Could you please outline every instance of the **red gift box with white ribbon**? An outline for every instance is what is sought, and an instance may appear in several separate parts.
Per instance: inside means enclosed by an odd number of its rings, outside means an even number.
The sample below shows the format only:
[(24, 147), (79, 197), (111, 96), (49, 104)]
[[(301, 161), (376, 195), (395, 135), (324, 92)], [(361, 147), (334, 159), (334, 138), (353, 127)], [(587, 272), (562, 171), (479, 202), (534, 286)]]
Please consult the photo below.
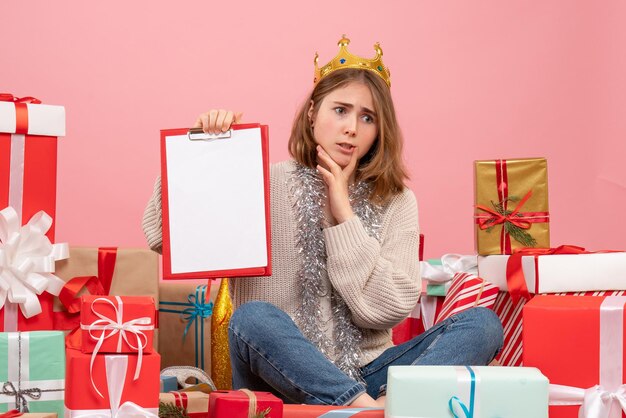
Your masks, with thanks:
[(147, 418), (157, 418), (159, 401), (159, 390), (160, 356), (156, 352), (144, 355), (140, 363), (137, 355), (116, 354), (114, 355), (100, 354), (94, 357), (75, 349), (67, 348), (66, 353), (66, 385), (65, 394), (66, 418), (133, 418), (139, 416)]
[(154, 298), (145, 296), (109, 296), (87, 295), (81, 298), (81, 311), (80, 325), (82, 333), (81, 351), (87, 353), (128, 353), (139, 354), (152, 352), (156, 310)]
[(626, 418), (626, 319), (626, 296), (595, 297), (591, 296), (540, 296), (534, 297), (524, 308), (523, 355), (524, 365), (538, 368), (550, 379), (550, 418), (575, 418), (579, 417), (590, 418)]

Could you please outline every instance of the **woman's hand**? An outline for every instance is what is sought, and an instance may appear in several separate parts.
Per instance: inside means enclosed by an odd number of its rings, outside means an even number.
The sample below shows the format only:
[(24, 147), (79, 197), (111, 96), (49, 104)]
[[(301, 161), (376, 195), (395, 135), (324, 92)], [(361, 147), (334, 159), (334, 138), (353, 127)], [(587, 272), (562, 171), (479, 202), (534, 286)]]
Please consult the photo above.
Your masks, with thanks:
[(317, 168), (328, 188), (328, 200), (331, 213), (337, 223), (342, 223), (350, 219), (354, 214), (349, 199), (348, 187), (353, 177), (358, 160), (358, 149), (354, 148), (350, 161), (346, 167), (342, 169), (319, 144), (317, 145), (318, 160), (324, 165), (318, 163)]
[(202, 128), (205, 133), (212, 134), (217, 134), (229, 130), (232, 124), (240, 123), (243, 113), (237, 113), (232, 111), (221, 109), (213, 109), (200, 115), (197, 119), (193, 127), (194, 128)]

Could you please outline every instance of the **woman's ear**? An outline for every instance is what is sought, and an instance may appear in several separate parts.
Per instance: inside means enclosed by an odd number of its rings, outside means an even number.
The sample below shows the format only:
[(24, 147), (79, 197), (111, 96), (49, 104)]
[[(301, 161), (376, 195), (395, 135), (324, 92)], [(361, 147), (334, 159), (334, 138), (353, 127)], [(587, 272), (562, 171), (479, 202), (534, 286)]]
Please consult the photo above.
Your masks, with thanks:
[(314, 114), (314, 103), (312, 99), (310, 102), (310, 105), (307, 113), (309, 121), (311, 127), (313, 127), (314, 123), (313, 112)]

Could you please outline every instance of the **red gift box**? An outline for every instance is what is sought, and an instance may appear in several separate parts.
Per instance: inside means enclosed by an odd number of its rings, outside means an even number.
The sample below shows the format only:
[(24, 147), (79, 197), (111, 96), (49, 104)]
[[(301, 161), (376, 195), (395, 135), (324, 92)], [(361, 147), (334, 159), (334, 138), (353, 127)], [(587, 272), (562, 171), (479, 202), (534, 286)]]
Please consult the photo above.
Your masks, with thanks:
[(66, 418), (105, 416), (112, 410), (117, 410), (121, 408), (132, 411), (146, 410), (137, 413), (144, 413), (144, 417), (155, 417), (158, 412), (159, 398), (159, 389), (160, 355), (156, 352), (142, 356), (141, 364), (138, 364), (139, 355), (96, 355), (92, 369), (90, 365), (93, 356), (77, 350), (69, 348), (66, 351), (66, 383), (65, 396)]
[(355, 408), (348, 406), (307, 405), (299, 405), (287, 404), (283, 406), (283, 418), (331, 418), (335, 417), (340, 418), (354, 417), (363, 418), (384, 418), (384, 412), (383, 408)]
[(210, 393), (209, 404), (209, 418), (248, 418), (251, 407), (253, 414), (267, 410), (266, 418), (283, 418), (283, 404), (281, 400), (269, 392), (253, 392), (246, 390), (235, 390), (231, 391), (215, 391)]
[(152, 353), (155, 318), (155, 303), (153, 297), (135, 296), (108, 296), (86, 295), (81, 298), (81, 321), (82, 337), (81, 350), (85, 353), (99, 352), (104, 353)]
[[(24, 223), (38, 212), (43, 210), (55, 220), (57, 165), (57, 137), (65, 135), (65, 109), (61, 106), (42, 105), (40, 101), (31, 97), (20, 98), (0, 93), (0, 209), (10, 206), (14, 207)], [(54, 222), (46, 235), (54, 243)]]
[[(551, 403), (550, 410), (550, 418), (577, 418), (581, 402), (586, 398), (584, 408), (605, 408), (605, 412), (586, 416), (618, 418), (626, 416), (620, 407), (618, 398), (626, 408), (626, 334), (625, 330), (626, 318), (624, 307), (626, 303), (626, 297), (620, 296), (597, 297), (589, 296), (539, 296), (534, 298), (524, 306), (523, 356), (525, 365), (539, 368), (549, 379), (552, 385), (564, 385), (570, 388), (551, 386)], [(567, 401), (553, 396), (553, 391), (569, 394)], [(605, 413), (610, 408), (612, 413)]]

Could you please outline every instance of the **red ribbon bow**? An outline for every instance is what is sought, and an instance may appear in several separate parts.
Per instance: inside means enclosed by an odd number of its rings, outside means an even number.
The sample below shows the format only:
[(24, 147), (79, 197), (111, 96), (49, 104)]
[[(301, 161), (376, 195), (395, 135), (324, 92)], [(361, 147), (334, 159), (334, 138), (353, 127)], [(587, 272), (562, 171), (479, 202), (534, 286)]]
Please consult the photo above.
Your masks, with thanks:
[(15, 104), (16, 118), (16, 134), (28, 134), (28, 114), (27, 103), (40, 104), (41, 100), (29, 96), (20, 98), (16, 97), (9, 93), (0, 93), (0, 101), (8, 102), (12, 102)]
[(478, 219), (480, 229), (483, 230), (505, 222), (509, 222), (523, 229), (529, 229), (531, 226), (531, 222), (525, 220), (524, 215), (519, 213), (522, 207), (531, 196), (533, 191), (531, 189), (518, 204), (510, 214), (506, 215), (500, 213), (492, 209), (482, 205), (476, 205), (476, 208), (490, 214), (490, 217), (482, 217)]
[[(74, 329), (71, 335), (75, 334), (80, 335), (79, 333), (75, 333), (76, 329), (79, 325), (80, 318), (78, 314), (81, 309), (80, 293), (84, 287), (92, 295), (108, 296), (110, 292), (116, 261), (117, 247), (102, 247), (98, 249), (98, 271), (97, 276), (81, 276), (70, 279), (63, 287), (59, 295), (59, 299), (67, 311), (55, 312), (55, 329), (60, 330), (67, 330)], [(70, 341), (69, 335), (67, 340)]]

